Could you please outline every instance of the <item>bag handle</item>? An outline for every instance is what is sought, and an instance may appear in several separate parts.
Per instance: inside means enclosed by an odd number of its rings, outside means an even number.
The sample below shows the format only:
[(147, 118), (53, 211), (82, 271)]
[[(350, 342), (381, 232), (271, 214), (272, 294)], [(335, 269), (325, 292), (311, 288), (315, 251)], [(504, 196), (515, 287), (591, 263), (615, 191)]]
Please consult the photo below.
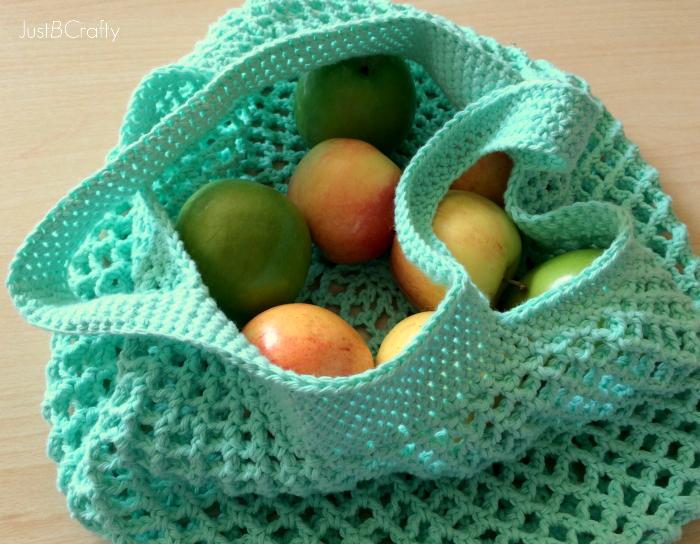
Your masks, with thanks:
[[(536, 170), (565, 173), (572, 170), (586, 146), (589, 137), (602, 111), (602, 105), (580, 89), (559, 81), (529, 81), (494, 91), (461, 111), (440, 130), (427, 145), (418, 152), (406, 169), (397, 190), (396, 201), (396, 221), (398, 238), (407, 259), (435, 282), (447, 286), (454, 284), (459, 276), (466, 276), (464, 269), (456, 263), (443, 243), (436, 238), (431, 225), (437, 206), (453, 181), (470, 167), (483, 155), (498, 150), (506, 150), (518, 163), (521, 170)], [(469, 298), (473, 310), (478, 307), (485, 319), (495, 319), (488, 307), (488, 300), (468, 281)], [(438, 140), (441, 145), (429, 145)]]
[[(175, 158), (196, 149), (199, 141), (215, 128), (238, 97), (322, 65), (329, 64), (350, 56), (382, 53), (397, 54), (441, 68), (433, 76), (460, 108), (471, 96), (492, 91), (494, 85), (504, 87), (522, 80), (518, 72), (505, 62), (466, 38), (462, 30), (441, 18), (413, 14), (408, 12), (397, 15), (385, 15), (364, 21), (354, 21), (318, 30), (309, 30), (273, 41), (236, 60), (181, 106), (158, 122), (150, 131), (118, 153), (111, 161), (62, 199), (28, 237), (11, 263), (7, 286), (17, 310), (32, 324), (56, 332), (71, 334), (90, 333), (127, 334), (128, 328), (114, 326), (107, 316), (115, 306), (136, 314), (144, 310), (143, 303), (151, 298), (164, 297), (164, 293), (152, 294), (116, 295), (87, 302), (80, 301), (70, 289), (68, 283), (68, 262), (99, 219), (121, 202), (131, 199), (140, 190), (149, 190)], [(487, 81), (473, 81), (461, 95), (455, 74), (461, 73), (465, 58), (477, 58), (492, 68), (493, 76)], [(352, 51), (344, 45), (355, 39), (359, 28), (372, 39), (358, 40)], [(449, 59), (437, 59), (438, 52), (448, 50), (453, 54)], [(159, 332), (138, 328), (145, 333)]]
[[(15, 306), (30, 323), (54, 332), (69, 334), (133, 334), (165, 337), (204, 346), (233, 356), (242, 350), (235, 327), (223, 317), (198, 283), (110, 296), (82, 302), (70, 289), (67, 281), (69, 260), (99, 219), (121, 202), (143, 193), (142, 204), (156, 229), (170, 237), (167, 216), (156, 209), (158, 196), (151, 188), (174, 158), (192, 151), (223, 118), (238, 97), (313, 68), (352, 56), (344, 45), (362, 29), (362, 34), (372, 38), (358, 41), (352, 55), (386, 53), (403, 55), (430, 67), (435, 80), (460, 108), (472, 98), (483, 96), (459, 114), (442, 131), (458, 130), (467, 118), (477, 128), (499, 114), (502, 120), (516, 114), (518, 122), (506, 132), (482, 131), (482, 152), (491, 144), (522, 148), (521, 158), (557, 168), (570, 168), (583, 147), (594, 122), (596, 102), (583, 90), (560, 80), (523, 82), (523, 77), (509, 64), (467, 37), (463, 30), (443, 19), (407, 12), (305, 32), (275, 40), (238, 59), (136, 141), (120, 151), (114, 159), (62, 199), (20, 247), (12, 263), (7, 284)], [(406, 179), (420, 177), (425, 168), (466, 169), (477, 152), (459, 159), (438, 157), (439, 151), (429, 145), (418, 154), (407, 169), (397, 196), (397, 221), (409, 211)], [(422, 251), (427, 257), (423, 266), (431, 276), (443, 281), (454, 275), (454, 267), (439, 246), (419, 221), (418, 246), (408, 248), (407, 257), (415, 262)], [(477, 77), (465, 83), (462, 73), (466, 63), (478, 62), (488, 70), (489, 77)], [(550, 111), (542, 116), (527, 105), (536, 94), (547, 97)], [(182, 255), (170, 263), (189, 271), (191, 266)], [(277, 369), (269, 365), (255, 370), (268, 376), (277, 375)], [(186, 291), (193, 301), (185, 308), (177, 301)], [(197, 314), (198, 320), (181, 323), (183, 317)], [(208, 78), (191, 75), (202, 84)], [(147, 81), (171, 81), (159, 76)], [(449, 51), (447, 58), (439, 57), (440, 51)], [(204, 329), (198, 328), (201, 323), (210, 324)]]

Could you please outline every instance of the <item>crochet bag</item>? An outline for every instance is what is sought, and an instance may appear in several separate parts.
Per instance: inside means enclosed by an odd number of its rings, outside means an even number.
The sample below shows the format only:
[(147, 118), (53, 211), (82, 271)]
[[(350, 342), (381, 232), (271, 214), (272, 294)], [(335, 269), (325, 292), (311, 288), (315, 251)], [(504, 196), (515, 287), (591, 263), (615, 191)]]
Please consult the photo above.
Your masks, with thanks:
[[(654, 172), (583, 80), (413, 7), (358, 0), (253, 0), (225, 15), (181, 62), (152, 71), (135, 90), (116, 146), (101, 169), (64, 198), (19, 248), (7, 284), (17, 308), (30, 323), (54, 332), (43, 416), (52, 424), (48, 447), (70, 510), (86, 527), (115, 542), (362, 542), (557, 543), (668, 542), (679, 537), (680, 525), (700, 515), (700, 374), (698, 258), (691, 253), (686, 228), (676, 218)], [(449, 292), (423, 330), (396, 359), (361, 375), (333, 379), (297, 375), (270, 364), (217, 308), (172, 227), (181, 205), (201, 185), (224, 176), (251, 179), (282, 191), (306, 149), (296, 130), (291, 107), (298, 74), (349, 56), (394, 53), (408, 59), (418, 88), (418, 110), (410, 136), (391, 157), (404, 171), (396, 195), (396, 229), (406, 257)], [(515, 162), (506, 195), (506, 210), (523, 233), (523, 270), (570, 249), (596, 247), (606, 250), (583, 274), (507, 313), (495, 312), (431, 230), (431, 216), (450, 183), (486, 153), (504, 149)], [(298, 300), (331, 308), (367, 335), (374, 354), (389, 329), (413, 311), (392, 280), (386, 256), (361, 265), (330, 265), (315, 249), (309, 276)]]

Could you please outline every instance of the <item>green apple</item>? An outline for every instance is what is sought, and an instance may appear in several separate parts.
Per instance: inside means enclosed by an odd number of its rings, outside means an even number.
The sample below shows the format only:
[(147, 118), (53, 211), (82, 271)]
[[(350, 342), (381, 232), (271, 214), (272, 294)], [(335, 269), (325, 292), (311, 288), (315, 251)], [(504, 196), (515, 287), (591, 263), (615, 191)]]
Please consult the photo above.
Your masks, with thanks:
[(502, 305), (505, 311), (511, 309), (556, 287), (573, 278), (592, 264), (594, 260), (603, 254), (603, 250), (597, 249), (581, 249), (562, 254), (547, 261), (530, 270), (519, 282), (525, 286), (524, 290), (515, 285), (510, 285), (504, 293)]
[(193, 194), (183, 206), (177, 218), (176, 227), (186, 250), (194, 261), (205, 285), (223, 312), (240, 327), (257, 314), (277, 305), (293, 302), (303, 286), (310, 266), (312, 249), (309, 229), (301, 212), (286, 196), (261, 184), (243, 180), (225, 179), (209, 183)]
[(312, 148), (322, 141), (334, 138), (347, 138), (361, 140), (369, 143), (387, 155), (396, 149), (406, 137), (413, 124), (416, 108), (416, 97), (415, 84), (407, 63), (399, 57), (386, 55), (374, 55), (349, 59), (313, 70), (300, 77), (295, 93), (294, 113), (299, 134), (307, 145)]

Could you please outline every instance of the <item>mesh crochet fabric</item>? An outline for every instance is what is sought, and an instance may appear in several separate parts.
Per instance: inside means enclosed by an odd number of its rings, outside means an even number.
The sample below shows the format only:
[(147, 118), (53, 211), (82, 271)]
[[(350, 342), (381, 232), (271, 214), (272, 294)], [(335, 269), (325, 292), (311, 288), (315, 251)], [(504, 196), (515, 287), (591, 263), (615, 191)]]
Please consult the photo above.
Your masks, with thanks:
[[(16, 306), (29, 322), (54, 332), (44, 415), (52, 425), (48, 448), (72, 513), (87, 527), (118, 542), (337, 542), (524, 542), (666, 542), (678, 537), (680, 525), (700, 514), (700, 399), (698, 262), (654, 172), (582, 80), (428, 13), (384, 2), (253, 1), (223, 17), (181, 63), (152, 71), (136, 89), (115, 148), (104, 167), (64, 198), (18, 250), (7, 284)], [(409, 59), (418, 90), (418, 114), (408, 139), (391, 158), (405, 170), (396, 195), (396, 230), (407, 257), (449, 290), (446, 298), (420, 334), (397, 358), (363, 375), (334, 379), (299, 376), (271, 365), (216, 308), (171, 225), (184, 201), (207, 181), (229, 176), (252, 179), (281, 191), (306, 149), (296, 131), (292, 111), (295, 78), (303, 71), (347, 57), (375, 53), (398, 54)], [(515, 161), (505, 207), (524, 235), (523, 270), (570, 249), (595, 246), (607, 251), (579, 277), (505, 314), (493, 311), (430, 228), (432, 213), (451, 182), (485, 153), (505, 149)], [(330, 266), (316, 251), (300, 300), (331, 308), (367, 335), (374, 353), (388, 330), (413, 311), (392, 282), (386, 257), (362, 265)]]

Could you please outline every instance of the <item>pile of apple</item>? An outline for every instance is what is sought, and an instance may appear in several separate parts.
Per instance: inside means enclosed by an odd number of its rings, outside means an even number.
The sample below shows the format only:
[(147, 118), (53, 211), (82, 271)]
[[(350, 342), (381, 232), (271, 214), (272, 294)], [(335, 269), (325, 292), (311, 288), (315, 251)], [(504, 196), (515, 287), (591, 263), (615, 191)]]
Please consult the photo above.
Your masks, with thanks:
[[(408, 65), (399, 57), (380, 55), (350, 59), (306, 73), (300, 78), (295, 95), (295, 116), (300, 136), (311, 149), (299, 163), (288, 185), (287, 196), (256, 182), (229, 179), (210, 182), (188, 198), (177, 219), (176, 229), (216, 303), (270, 362), (298, 373), (319, 376), (346, 376), (362, 372), (394, 357), (411, 340), (445, 296), (445, 287), (434, 283), (405, 257), (394, 231), (394, 194), (402, 172), (387, 156), (399, 146), (412, 127), (416, 106), (415, 85)], [(504, 210), (504, 194), (513, 164), (508, 154), (497, 152), (484, 156), (454, 182), (438, 206), (432, 225), (435, 233), (494, 307), (507, 310), (574, 277), (601, 255), (601, 250), (580, 250), (561, 255), (529, 271), (518, 283), (512, 279), (521, 259), (521, 239), (518, 229)], [(360, 334), (333, 312), (313, 305), (293, 303), (304, 285), (311, 262), (312, 242), (330, 262), (341, 264), (361, 263), (378, 257), (390, 249), (391, 274), (400, 289), (418, 313), (404, 320), (391, 330), (378, 350), (376, 363)]]

